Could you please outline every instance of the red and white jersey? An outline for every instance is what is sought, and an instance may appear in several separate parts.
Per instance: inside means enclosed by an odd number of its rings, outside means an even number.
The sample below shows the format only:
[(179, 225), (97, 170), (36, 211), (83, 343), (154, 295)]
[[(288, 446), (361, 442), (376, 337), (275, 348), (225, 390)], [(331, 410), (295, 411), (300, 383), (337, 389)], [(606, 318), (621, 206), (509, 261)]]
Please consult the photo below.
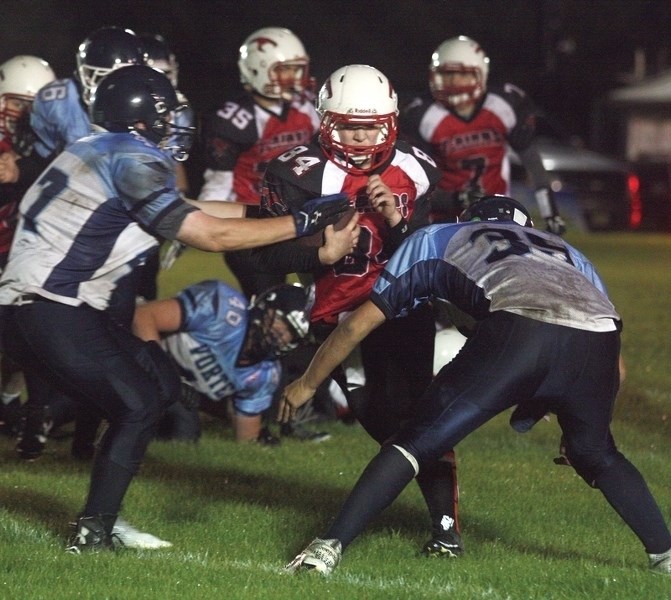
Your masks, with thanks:
[(532, 103), (523, 91), (509, 83), (500, 90), (488, 91), (472, 116), (466, 120), (429, 96), (415, 99), (401, 112), (401, 125), (404, 135), (432, 155), (442, 172), (439, 188), (449, 192), (468, 191), (487, 194), (510, 194), (510, 169), (507, 147), (520, 151), (529, 147), (535, 128), (535, 111)]
[[(366, 189), (369, 175), (352, 175), (341, 169), (333, 162), (327, 159), (318, 143), (314, 142), (308, 145), (297, 147), (270, 162), (267, 169), (261, 207), (261, 216), (279, 216), (288, 214), (290, 207), (296, 208), (312, 198), (343, 192), (347, 193), (351, 204), (360, 214), (359, 224), (361, 229), (357, 249), (331, 266), (320, 266), (312, 271), (315, 281), (315, 303), (311, 313), (311, 322), (324, 321), (335, 324), (340, 313), (351, 311), (366, 300), (378, 275), (401, 240), (397, 240), (382, 216), (370, 204)], [(436, 184), (440, 175), (433, 160), (420, 150), (404, 142), (398, 142), (390, 160), (373, 172), (379, 175), (395, 196), (396, 203), (405, 221), (412, 221), (419, 204)], [(301, 272), (300, 261), (291, 263), (302, 250), (308, 254), (317, 250), (293, 241), (258, 250), (263, 254), (266, 266), (290, 272)], [(404, 235), (418, 225), (427, 224), (425, 220), (405, 229)], [(291, 251), (282, 252), (282, 248), (293, 248), (294, 255)], [(424, 220), (428, 215), (428, 204), (424, 213)]]
[(234, 100), (226, 101), (206, 125), (205, 134), (206, 170), (204, 174), (204, 184), (199, 195), (199, 200), (226, 200), (258, 205), (263, 175), (269, 161), (283, 152), (299, 144), (307, 144), (319, 128), (319, 119), (313, 103), (304, 97), (297, 97), (290, 103), (283, 103), (280, 111), (276, 113), (262, 107), (255, 102), (251, 95), (247, 94)]

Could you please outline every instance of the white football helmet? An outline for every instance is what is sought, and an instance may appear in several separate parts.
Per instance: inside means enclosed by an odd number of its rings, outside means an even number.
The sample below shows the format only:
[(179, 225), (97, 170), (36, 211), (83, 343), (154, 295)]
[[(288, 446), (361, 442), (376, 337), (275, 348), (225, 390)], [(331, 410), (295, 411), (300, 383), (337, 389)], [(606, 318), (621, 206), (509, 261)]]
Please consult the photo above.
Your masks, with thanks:
[[(251, 34), (240, 47), (238, 65), (242, 84), (265, 97), (290, 101), (294, 93), (301, 93), (309, 88), (309, 58), (300, 39), (288, 29), (277, 27), (267, 27), (258, 30)], [(294, 68), (284, 73), (284, 69)]]
[(91, 104), (94, 92), (103, 77), (112, 71), (124, 66), (144, 64), (144, 53), (139, 39), (132, 30), (111, 26), (101, 28), (93, 32), (80, 44), (77, 54), (77, 77), (82, 86), (82, 99), (87, 106)]
[[(449, 106), (456, 106), (464, 103), (477, 101), (485, 92), (489, 68), (489, 58), (477, 42), (466, 36), (460, 36), (445, 41), (439, 45), (432, 55), (429, 76), (430, 89), (435, 100)], [(475, 77), (475, 83), (471, 85), (456, 85), (445, 82), (444, 76), (455, 73), (470, 74)]]
[[(327, 157), (349, 173), (359, 174), (370, 172), (386, 161), (393, 151), (398, 132), (398, 116), (397, 95), (387, 77), (373, 66), (355, 64), (342, 67), (328, 77), (318, 93), (317, 110), (321, 119), (319, 138), (320, 144)], [(338, 128), (343, 125), (351, 126), (356, 124), (380, 126), (378, 138), (373, 146), (365, 146), (346, 144), (341, 141)], [(364, 169), (357, 166), (371, 159), (371, 165)]]
[[(56, 78), (53, 70), (45, 60), (34, 56), (26, 55), (20, 55), (12, 58), (0, 65), (0, 133), (9, 134), (14, 133), (16, 123), (24, 113), (28, 111), (39, 89)], [(15, 100), (10, 107), (10, 100)]]

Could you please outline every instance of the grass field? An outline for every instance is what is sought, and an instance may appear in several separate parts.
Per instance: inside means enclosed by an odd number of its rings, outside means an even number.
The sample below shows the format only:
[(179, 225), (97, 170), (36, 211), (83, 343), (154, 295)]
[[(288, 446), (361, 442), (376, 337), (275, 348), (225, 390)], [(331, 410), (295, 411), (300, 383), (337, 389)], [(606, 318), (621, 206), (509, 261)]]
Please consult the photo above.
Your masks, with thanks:
[[(671, 598), (671, 578), (650, 574), (644, 549), (596, 491), (587, 487), (570, 468), (553, 465), (559, 435), (556, 421), (540, 422), (529, 434), (514, 434), (502, 414), (463, 442), (458, 448), (462, 528), (466, 545), (465, 557), (451, 561), (419, 557), (418, 550), (427, 537), (428, 523), (419, 492), (414, 484), (348, 549), (338, 570), (328, 579), (310, 573), (292, 577), (281, 573), (281, 567), (310, 539), (324, 530), (376, 447), (357, 425), (326, 424), (334, 436), (320, 445), (286, 440), (277, 448), (234, 444), (230, 431), (214, 420), (205, 420), (203, 440), (197, 445), (154, 442), (127, 496), (123, 514), (132, 523), (175, 543), (173, 549), (74, 556), (63, 553), (67, 524), (83, 504), (90, 464), (71, 461), (68, 440), (50, 441), (45, 456), (31, 464), (16, 460), (11, 439), (0, 439), (0, 597), (10, 599), (112, 598), (337, 599), (427, 599), (440, 598), (501, 600), (578, 599), (639, 600)], [(624, 320), (623, 351), (628, 374), (619, 396), (613, 427), (619, 446), (644, 474), (671, 522), (671, 468), (669, 458), (671, 435), (671, 321), (667, 305), (671, 294), (671, 235), (603, 234), (568, 238), (596, 263)], [(229, 277), (220, 257), (189, 251), (161, 279), (161, 295), (169, 295), (191, 282), (210, 277)]]

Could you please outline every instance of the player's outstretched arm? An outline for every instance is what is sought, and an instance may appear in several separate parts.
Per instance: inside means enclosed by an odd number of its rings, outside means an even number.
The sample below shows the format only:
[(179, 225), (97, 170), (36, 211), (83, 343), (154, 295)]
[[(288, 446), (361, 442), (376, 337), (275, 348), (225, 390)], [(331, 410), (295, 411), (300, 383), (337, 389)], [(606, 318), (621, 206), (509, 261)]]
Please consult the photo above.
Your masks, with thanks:
[[(334, 195), (316, 198), (307, 202), (287, 216), (270, 219), (249, 219), (241, 218), (244, 213), (244, 205), (235, 205), (234, 203), (189, 201), (189, 203), (201, 209), (188, 214), (182, 223), (177, 236), (179, 241), (202, 250), (216, 252), (254, 248), (298, 237), (308, 236), (320, 231), (328, 225), (338, 221), (349, 208), (348, 200), (345, 194)], [(226, 203), (233, 207), (227, 208)]]
[(375, 304), (369, 300), (363, 304), (347, 318), (342, 321), (319, 348), (304, 374), (286, 387), (281, 398), (278, 415), (278, 421), (287, 422), (292, 418), (296, 410), (313, 396), (317, 388), (369, 333), (385, 321), (385, 316)]

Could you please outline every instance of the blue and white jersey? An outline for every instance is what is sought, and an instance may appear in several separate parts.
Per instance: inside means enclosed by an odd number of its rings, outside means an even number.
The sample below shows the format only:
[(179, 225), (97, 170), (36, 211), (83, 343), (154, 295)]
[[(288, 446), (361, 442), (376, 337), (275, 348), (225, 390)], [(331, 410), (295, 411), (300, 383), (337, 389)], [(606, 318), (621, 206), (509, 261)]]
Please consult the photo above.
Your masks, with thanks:
[[(158, 147), (138, 134), (100, 132), (73, 143), (52, 162), (26, 193), (19, 207), (20, 217), (7, 266), (0, 281), (0, 304), (15, 304), (26, 294), (37, 294), (52, 300), (75, 306), (86, 304), (96, 309), (106, 310), (117, 287), (152, 252), (158, 249), (157, 236), (174, 240), (185, 215), (196, 209), (183, 201), (175, 187), (174, 165)], [(124, 290), (124, 298), (114, 298), (115, 305), (126, 306), (134, 301), (133, 289)]]
[(178, 294), (177, 298), (182, 308), (182, 321), (179, 332), (171, 334), (162, 340), (162, 344), (177, 363), (184, 378), (200, 392), (215, 401), (231, 397), (237, 411), (249, 414), (258, 414), (270, 406), (280, 378), (280, 366), (278, 360), (267, 360), (245, 367), (235, 366), (245, 338), (248, 320), (247, 301), (241, 293), (222, 282), (210, 280), (190, 286)]
[(56, 80), (40, 89), (36, 96), (32, 107), (30, 119), (31, 127), (36, 135), (35, 149), (40, 156), (47, 158), (60, 152), (69, 144), (91, 133), (92, 129), (91, 122), (85, 106), (82, 102), (80, 92), (75, 80), (71, 78)]
[(404, 314), (419, 303), (436, 297), (447, 301), (479, 321), (494, 311), (506, 311), (540, 321), (596, 332), (614, 331), (620, 318), (607, 296), (605, 287), (595, 268), (584, 255), (557, 236), (531, 228), (500, 222), (468, 222), (430, 226), (413, 233), (395, 252), (374, 286), (371, 299), (388, 319)]

